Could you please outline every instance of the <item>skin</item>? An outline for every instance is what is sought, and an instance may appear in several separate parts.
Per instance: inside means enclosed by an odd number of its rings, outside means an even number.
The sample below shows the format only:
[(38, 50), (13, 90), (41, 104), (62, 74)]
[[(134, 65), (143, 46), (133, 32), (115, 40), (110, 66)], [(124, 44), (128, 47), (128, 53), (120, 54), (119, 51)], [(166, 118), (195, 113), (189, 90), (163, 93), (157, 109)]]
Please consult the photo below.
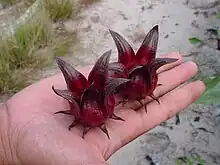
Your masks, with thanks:
[[(139, 136), (145, 133), (159, 124), (174, 116), (199, 98), (205, 90), (205, 86), (203, 82), (197, 81), (186, 84), (184, 83), (197, 73), (197, 65), (193, 62), (182, 63), (182, 57), (177, 53), (172, 53), (163, 57), (180, 58), (177, 62), (164, 66), (158, 70), (159, 74), (159, 83), (164, 85), (157, 87), (154, 93), (160, 99), (160, 105), (155, 101), (144, 99), (147, 104), (147, 114), (144, 107), (137, 107), (141, 105), (136, 102), (129, 103), (123, 107), (118, 106), (115, 110), (115, 114), (121, 117), (127, 121), (117, 121), (110, 119), (106, 121), (106, 126), (109, 132), (111, 139), (110, 141), (100, 129), (92, 129), (86, 134), (85, 139), (81, 139), (82, 133), (82, 127), (78, 126), (69, 131), (68, 126), (73, 120), (72, 116), (58, 114), (54, 115), (53, 113), (60, 110), (68, 110), (69, 107), (67, 101), (53, 93), (51, 86), (53, 85), (57, 88), (62, 89), (66, 88), (65, 82), (62, 73), (40, 81), (26, 88), (9, 99), (6, 104), (0, 105), (0, 154), (1, 164), (26, 165), (107, 165), (107, 159), (118, 150)], [(91, 67), (76, 68), (87, 76), (91, 68)], [(139, 108), (137, 112), (128, 107)]]

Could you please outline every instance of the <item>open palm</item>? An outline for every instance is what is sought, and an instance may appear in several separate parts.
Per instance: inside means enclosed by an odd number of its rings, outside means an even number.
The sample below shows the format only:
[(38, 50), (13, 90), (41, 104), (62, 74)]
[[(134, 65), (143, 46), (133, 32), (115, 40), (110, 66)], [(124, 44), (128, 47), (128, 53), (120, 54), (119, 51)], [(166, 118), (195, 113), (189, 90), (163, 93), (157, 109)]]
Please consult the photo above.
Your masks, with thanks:
[[(70, 131), (67, 129), (73, 120), (72, 116), (53, 113), (62, 110), (68, 110), (69, 106), (68, 102), (62, 98), (58, 96), (52, 91), (51, 86), (54, 85), (61, 90), (66, 88), (65, 82), (62, 74), (60, 74), (50, 77), (28, 87), (8, 100), (7, 105), (7, 112), (3, 121), (7, 128), (7, 137), (3, 137), (10, 140), (10, 153), (13, 160), (10, 161), (25, 165), (31, 164), (34, 165), (59, 165), (63, 164), (68, 165), (104, 165), (109, 157), (120, 148), (144, 133), (178, 113), (190, 104), (194, 102), (205, 90), (204, 84), (200, 81), (193, 82), (183, 86), (185, 82), (197, 73), (197, 67), (195, 63), (191, 62), (182, 63), (181, 55), (173, 53), (166, 56), (173, 58), (180, 58), (177, 62), (162, 67), (159, 71), (159, 82), (162, 86), (157, 87), (154, 93), (157, 96), (159, 96), (160, 104), (155, 101), (146, 99), (148, 112), (146, 113), (144, 108), (140, 108), (137, 112), (128, 107), (138, 108), (139, 104), (131, 103), (122, 107), (116, 107), (115, 114), (125, 119), (125, 122), (110, 119), (105, 123), (111, 139), (109, 140), (105, 134), (99, 129), (91, 129), (86, 135), (84, 139), (81, 138), (82, 134), (82, 126), (78, 125)], [(91, 67), (78, 69), (80, 72), (87, 76)]]

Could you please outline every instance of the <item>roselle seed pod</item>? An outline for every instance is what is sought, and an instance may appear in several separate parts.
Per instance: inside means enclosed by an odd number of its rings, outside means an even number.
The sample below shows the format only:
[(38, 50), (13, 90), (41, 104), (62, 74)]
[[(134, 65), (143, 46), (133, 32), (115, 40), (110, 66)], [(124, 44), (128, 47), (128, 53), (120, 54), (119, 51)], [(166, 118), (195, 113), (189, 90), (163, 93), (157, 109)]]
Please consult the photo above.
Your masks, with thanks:
[(115, 95), (115, 89), (119, 86), (130, 81), (130, 80), (122, 78), (109, 78), (108, 74), (109, 58), (110, 60), (111, 51), (107, 51), (97, 60), (89, 75), (87, 81), (86, 77), (69, 64), (60, 58), (56, 57), (56, 61), (65, 79), (68, 88), (63, 90), (59, 89), (55, 89), (53, 85), (52, 87), (53, 91), (58, 95), (62, 97), (67, 100), (70, 106), (70, 110), (64, 111), (59, 111), (54, 114), (61, 113), (74, 116), (74, 122), (69, 126), (69, 130), (76, 125), (80, 124), (84, 126), (83, 134), (83, 138), (90, 129), (94, 127), (99, 127), (110, 139), (107, 129), (105, 125), (105, 121), (109, 118), (117, 120), (125, 120), (120, 117), (114, 114), (115, 100), (114, 93)]
[[(124, 102), (131, 100), (135, 100), (141, 103), (141, 100), (148, 96), (160, 103), (158, 99), (154, 95), (153, 93), (156, 87), (162, 84), (158, 84), (158, 76), (156, 71), (162, 66), (171, 63), (175, 62), (179, 59), (171, 58), (156, 58), (156, 53), (158, 44), (159, 34), (158, 29), (158, 25), (155, 25), (147, 34), (144, 39), (141, 45), (136, 54), (133, 49), (127, 41), (118, 33), (110, 30), (111, 37), (112, 36), (117, 48), (118, 52), (118, 61), (113, 64), (111, 62), (109, 65), (109, 77), (120, 77), (126, 78), (132, 80), (116, 88), (119, 92), (118, 94), (120, 98), (122, 98)], [(146, 110), (146, 105), (145, 108)]]

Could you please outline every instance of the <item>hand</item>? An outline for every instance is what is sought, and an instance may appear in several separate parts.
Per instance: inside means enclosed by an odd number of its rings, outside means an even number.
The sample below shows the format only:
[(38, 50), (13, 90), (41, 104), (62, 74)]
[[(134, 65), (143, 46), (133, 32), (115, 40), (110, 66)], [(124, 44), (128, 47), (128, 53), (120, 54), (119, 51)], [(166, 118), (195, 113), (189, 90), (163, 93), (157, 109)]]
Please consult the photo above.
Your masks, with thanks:
[[(159, 74), (159, 82), (162, 86), (157, 87), (154, 93), (157, 96), (159, 96), (160, 104), (155, 101), (145, 99), (147, 103), (147, 114), (143, 106), (137, 111), (132, 110), (127, 106), (139, 106), (139, 104), (133, 103), (124, 107), (117, 107), (115, 113), (127, 121), (107, 120), (106, 125), (111, 139), (110, 141), (100, 129), (92, 129), (86, 134), (85, 139), (81, 139), (82, 133), (82, 127), (78, 126), (69, 131), (68, 126), (72, 123), (73, 117), (54, 113), (61, 110), (69, 110), (69, 105), (66, 100), (56, 95), (51, 88), (52, 85), (59, 89), (65, 89), (66, 85), (62, 74), (55, 75), (34, 84), (26, 88), (9, 99), (4, 109), (0, 111), (0, 137), (1, 135), (0, 148), (5, 148), (5, 153), (0, 149), (0, 157), (5, 164), (40, 165), (59, 165), (63, 164), (68, 165), (107, 165), (106, 161), (114, 152), (139, 136), (175, 115), (192, 103), (205, 91), (205, 85), (200, 81), (192, 82), (186, 85), (181, 85), (197, 73), (197, 67), (195, 63), (191, 62), (182, 63), (181, 56), (173, 52), (167, 56), (180, 59), (176, 62), (162, 67), (158, 70)], [(79, 69), (86, 77), (91, 67)]]

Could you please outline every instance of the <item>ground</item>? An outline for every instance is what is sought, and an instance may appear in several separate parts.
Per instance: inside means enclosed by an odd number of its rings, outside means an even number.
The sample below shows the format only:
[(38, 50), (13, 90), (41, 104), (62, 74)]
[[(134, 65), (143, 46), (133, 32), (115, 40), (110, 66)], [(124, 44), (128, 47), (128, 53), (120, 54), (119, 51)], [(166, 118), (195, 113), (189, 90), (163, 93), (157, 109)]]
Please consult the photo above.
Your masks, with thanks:
[[(153, 25), (158, 24), (159, 26), (160, 36), (157, 55), (165, 54), (173, 51), (183, 53), (185, 61), (192, 60), (198, 64), (201, 71), (201, 78), (220, 72), (220, 51), (215, 50), (216, 44), (213, 40), (208, 40), (210, 36), (206, 33), (206, 29), (211, 28), (220, 28), (220, 20), (216, 18), (216, 12), (220, 11), (220, 0), (156, 0), (152, 1), (148, 0), (123, 0), (119, 1), (105, 0), (100, 0), (102, 1), (92, 6), (81, 12), (77, 19), (65, 21), (62, 25), (67, 31), (72, 32), (76, 31), (80, 39), (79, 43), (73, 47), (70, 55), (64, 57), (74, 66), (83, 66), (93, 64), (99, 56), (107, 50), (112, 49), (112, 61), (117, 58), (116, 48), (108, 30), (111, 29), (120, 33), (127, 39), (136, 50), (140, 45), (145, 35)], [(151, 157), (154, 163), (158, 165), (174, 165), (177, 158), (180, 157), (199, 154), (205, 161), (205, 165), (216, 165), (220, 164), (220, 116), (219, 107), (214, 107), (211, 105), (199, 105), (191, 104), (185, 111), (180, 114), (180, 124), (176, 125), (174, 117), (162, 125), (157, 127), (135, 140), (112, 156), (108, 161), (111, 165), (145, 165), (150, 164), (149, 157)], [(40, 70), (36, 76), (36, 80), (55, 74), (60, 71), (55, 64), (53, 66)], [(189, 43), (188, 38), (192, 36), (197, 36), (206, 41), (206, 43), (198, 47)]]

